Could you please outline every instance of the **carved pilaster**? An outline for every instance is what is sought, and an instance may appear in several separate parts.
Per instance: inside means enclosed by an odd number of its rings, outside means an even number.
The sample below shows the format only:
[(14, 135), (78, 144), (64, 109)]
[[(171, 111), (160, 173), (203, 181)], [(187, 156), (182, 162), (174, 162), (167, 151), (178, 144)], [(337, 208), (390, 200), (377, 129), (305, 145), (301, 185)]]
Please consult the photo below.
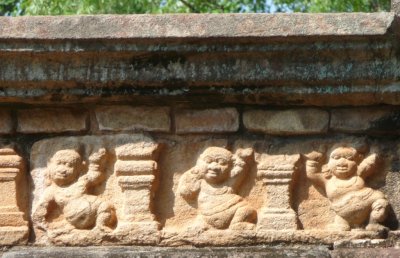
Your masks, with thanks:
[(264, 202), (264, 207), (259, 211), (257, 230), (296, 230), (298, 227), (296, 213), (291, 207), (290, 193), (293, 175), (296, 170), (296, 162), (300, 159), (300, 155), (295, 155), (291, 156), (281, 156), (277, 158), (269, 159), (265, 162), (258, 164), (258, 176), (261, 178), (266, 189), (266, 194)]
[(26, 239), (28, 234), (27, 222), (24, 215), (26, 203), (24, 203), (24, 194), (25, 188), (24, 173), (25, 167), (22, 158), (11, 148), (0, 149), (0, 192), (1, 196), (0, 201), (0, 245), (5, 245), (14, 244)]
[(116, 148), (116, 152), (117, 160), (114, 167), (114, 170), (118, 179), (118, 183), (124, 195), (123, 206), (123, 213), (119, 227), (121, 230), (135, 230), (139, 228), (146, 227), (146, 230), (158, 230), (158, 225), (152, 212), (152, 195), (154, 194), (157, 169), (157, 163), (155, 160), (158, 146), (156, 143), (145, 146), (138, 144), (127, 144)]

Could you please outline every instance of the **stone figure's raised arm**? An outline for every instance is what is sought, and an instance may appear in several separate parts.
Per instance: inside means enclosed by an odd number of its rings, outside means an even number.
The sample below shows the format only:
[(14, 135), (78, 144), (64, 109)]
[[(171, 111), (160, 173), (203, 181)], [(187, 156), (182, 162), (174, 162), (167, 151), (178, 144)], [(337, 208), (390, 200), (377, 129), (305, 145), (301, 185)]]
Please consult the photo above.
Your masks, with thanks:
[(322, 164), (321, 160), (323, 156), (321, 153), (314, 151), (313, 152), (303, 155), (303, 159), (305, 160), (305, 169), (308, 180), (309, 179), (314, 183), (320, 186), (324, 186), (327, 180), (326, 175), (323, 173), (322, 168)]
[(376, 171), (375, 170), (377, 163), (378, 155), (376, 154), (372, 154), (367, 157), (358, 165), (357, 174), (358, 175), (363, 178), (366, 178)]
[(194, 167), (183, 174), (179, 180), (178, 191), (181, 196), (186, 199), (195, 199), (197, 196), (200, 190), (201, 184), (201, 180), (202, 176), (198, 170)]
[(54, 194), (53, 190), (55, 190), (51, 187), (50, 187), (45, 190), (45, 191), (38, 205), (34, 208), (34, 212), (33, 213), (32, 218), (39, 227), (40, 228), (45, 230), (47, 227), (46, 217), (47, 215), (49, 206), (52, 201), (54, 201)]
[(87, 185), (95, 185), (101, 183), (105, 178), (104, 172), (104, 168), (106, 161), (106, 150), (105, 148), (101, 148), (95, 152), (92, 153), (89, 157), (88, 171), (82, 178)]

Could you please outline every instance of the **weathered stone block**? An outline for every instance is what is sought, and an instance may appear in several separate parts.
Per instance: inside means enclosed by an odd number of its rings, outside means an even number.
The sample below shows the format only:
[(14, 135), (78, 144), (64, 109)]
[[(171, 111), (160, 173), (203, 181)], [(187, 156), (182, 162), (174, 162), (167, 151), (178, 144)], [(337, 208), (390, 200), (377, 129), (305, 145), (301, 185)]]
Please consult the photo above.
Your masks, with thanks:
[(120, 106), (100, 106), (95, 109), (96, 117), (99, 125), (99, 129), (103, 131), (126, 131), (139, 130), (163, 132), (170, 132), (170, 111), (168, 107), (142, 107)]
[(10, 111), (6, 110), (0, 110), (0, 134), (8, 134), (12, 133), (14, 128), (14, 124)]
[(290, 110), (277, 111), (259, 110), (253, 110), (245, 111), (243, 115), (243, 122), (246, 129), (253, 132), (261, 132), (278, 135), (291, 135), (314, 134), (327, 133), (329, 121), (329, 114), (325, 111), (317, 109), (292, 109)]
[(18, 123), (17, 128), (17, 132), (26, 133), (49, 133), (72, 132), (79, 132), (87, 130), (87, 120), (88, 116), (86, 110), (76, 110), (61, 108), (54, 108), (48, 109), (44, 108), (42, 109), (37, 108), (33, 109), (29, 109), (19, 110), (17, 114)]
[(180, 110), (176, 112), (175, 119), (175, 125), (177, 133), (202, 133), (211, 132), (215, 133), (230, 132), (234, 132), (238, 130), (239, 126), (239, 114), (235, 108), (224, 108), (220, 109), (191, 110)]
[(345, 108), (343, 109), (335, 109), (331, 111), (331, 116), (330, 129), (340, 132), (359, 133), (365, 132), (386, 133), (400, 133), (399, 129), (400, 127), (400, 110), (391, 109), (367, 108)]

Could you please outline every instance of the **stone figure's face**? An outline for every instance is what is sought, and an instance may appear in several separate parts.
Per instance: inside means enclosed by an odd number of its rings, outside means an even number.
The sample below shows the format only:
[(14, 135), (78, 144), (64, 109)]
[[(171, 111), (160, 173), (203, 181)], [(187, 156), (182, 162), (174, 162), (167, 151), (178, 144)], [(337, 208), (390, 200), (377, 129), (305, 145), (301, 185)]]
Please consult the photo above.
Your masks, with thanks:
[(355, 160), (357, 152), (354, 148), (344, 147), (340, 147), (338, 148), (337, 148), (331, 153), (328, 165), (329, 168), (336, 177), (342, 179), (346, 179), (355, 175), (357, 171), (357, 167), (358, 167), (357, 163)]
[(200, 157), (199, 161), (204, 170), (204, 177), (207, 182), (215, 184), (221, 183), (229, 177), (229, 173), (231, 169), (232, 158), (232, 154), (227, 150), (222, 148), (216, 147), (212, 147), (207, 149)]
[(50, 174), (52, 181), (59, 185), (67, 185), (71, 183), (76, 179), (79, 174), (80, 166), (82, 165), (82, 161), (80, 155), (74, 150), (61, 150), (56, 153), (51, 159), (48, 165), (48, 170)]

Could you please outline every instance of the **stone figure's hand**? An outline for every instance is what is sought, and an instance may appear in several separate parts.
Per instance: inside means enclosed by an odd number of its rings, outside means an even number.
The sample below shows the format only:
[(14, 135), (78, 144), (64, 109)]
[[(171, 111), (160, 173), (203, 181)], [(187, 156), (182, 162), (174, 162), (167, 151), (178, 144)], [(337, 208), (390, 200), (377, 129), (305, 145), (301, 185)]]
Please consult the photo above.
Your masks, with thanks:
[(365, 158), (359, 165), (357, 170), (357, 174), (362, 177), (367, 177), (373, 173), (376, 169), (378, 159), (378, 155), (374, 153)]
[(304, 155), (305, 159), (305, 165), (307, 174), (308, 173), (314, 174), (315, 173), (320, 173), (321, 171), (321, 164), (320, 160), (322, 159), (322, 154), (318, 152), (314, 151)]
[(202, 176), (200, 172), (198, 171), (194, 171), (197, 169), (193, 168), (192, 169), (188, 171), (183, 174), (179, 181), (178, 190), (181, 196), (187, 199), (194, 199), (197, 195), (200, 190), (201, 182), (201, 180), (200, 180)]
[(89, 162), (92, 163), (99, 164), (103, 159), (104, 161), (104, 159), (106, 155), (106, 150), (105, 148), (101, 148), (95, 152), (92, 153), (89, 157)]
[(43, 230), (47, 230), (48, 225), (45, 219), (46, 213), (47, 215), (47, 210), (43, 205), (39, 205), (39, 206), (35, 211), (32, 216), (32, 220), (35, 221), (36, 227)]

